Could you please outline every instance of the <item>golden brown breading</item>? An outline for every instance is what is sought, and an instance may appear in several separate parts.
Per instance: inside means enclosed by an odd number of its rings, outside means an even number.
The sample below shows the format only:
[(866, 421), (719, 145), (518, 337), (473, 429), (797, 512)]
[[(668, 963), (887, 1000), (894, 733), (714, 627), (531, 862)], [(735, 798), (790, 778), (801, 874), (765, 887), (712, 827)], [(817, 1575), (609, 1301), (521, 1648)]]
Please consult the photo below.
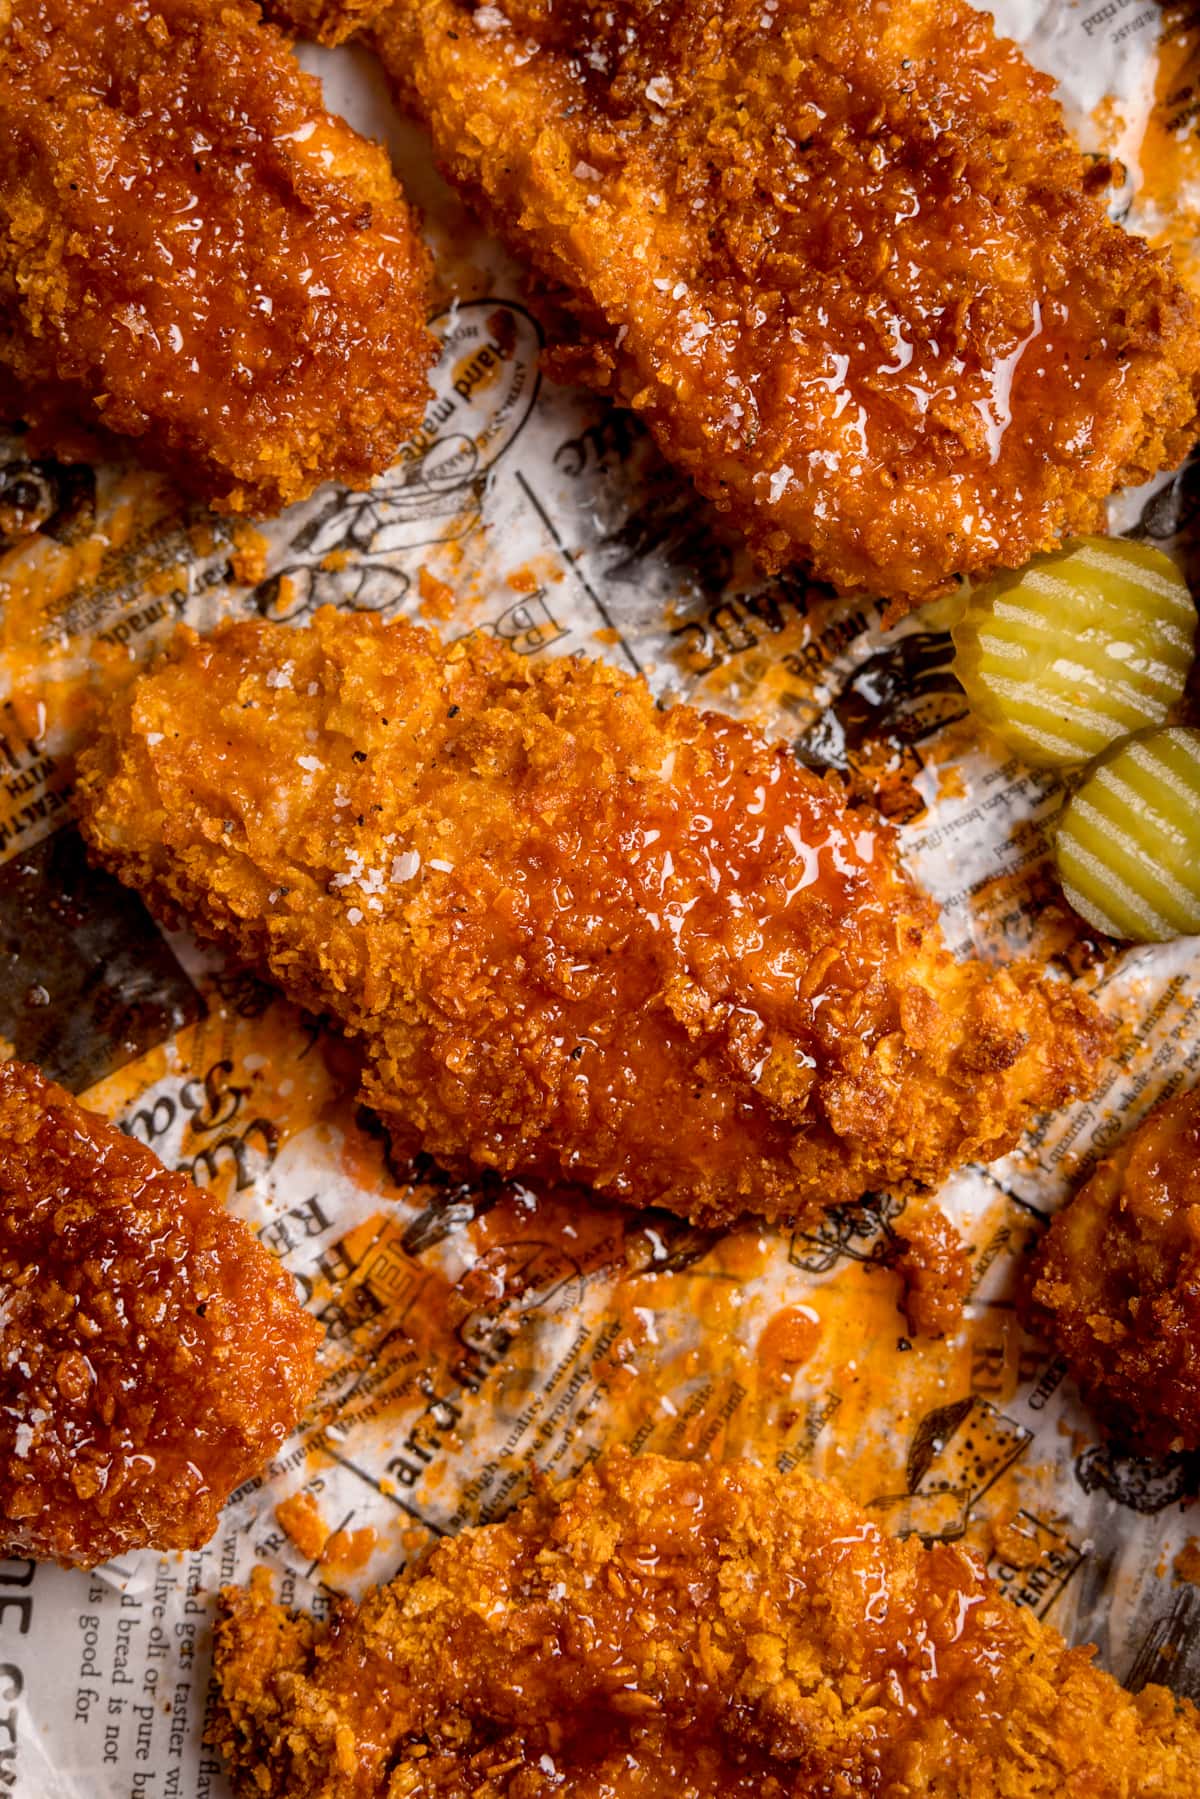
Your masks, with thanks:
[(137, 683), (79, 764), (82, 825), (95, 855), (167, 917), (179, 915), (265, 968), (300, 1003), (332, 1013), (366, 1047), (365, 1099), (385, 1116), (402, 1149), (424, 1148), (450, 1169), (473, 1164), (552, 1181), (587, 1182), (604, 1194), (714, 1223), (751, 1211), (773, 1216), (850, 1200), (876, 1186), (909, 1191), (968, 1159), (993, 1157), (1013, 1144), (1029, 1108), (1054, 1106), (1090, 1084), (1107, 1031), (1088, 1001), (1023, 964), (999, 971), (949, 956), (931, 903), (899, 868), (893, 831), (739, 722), (680, 706), (661, 712), (641, 681), (581, 658), (531, 663), (487, 635), (444, 646), (423, 628), (325, 609), (303, 630), (254, 621), (224, 625), (205, 641), (183, 633), (171, 658)]
[(1045, 1336), (1065, 1359), (1085, 1398), (1112, 1433), (1153, 1453), (1200, 1448), (1200, 1091), (1199, 1087), (1160, 1106), (1099, 1167), (1055, 1218), (1037, 1254), (1025, 1309), (1029, 1327)]
[(264, 0), (264, 10), (303, 37), (330, 45), (336, 45), (369, 27), (387, 4), (389, 0), (282, 0), (276, 5), (273, 0)]
[(425, 326), (428, 257), (382, 151), (323, 110), (319, 83), (300, 71), (286, 42), (245, 0), (13, 0), (7, 32), (0, 32), (0, 366), (25, 388), (24, 411), (37, 424), (89, 422), (136, 439), (141, 450), (201, 497), (232, 512), (276, 510), (331, 477), (362, 487), (383, 470), (422, 414), (433, 345)]
[(166, 1170), (149, 1149), (91, 1113), (29, 1066), (0, 1064), (0, 1555), (44, 1558), (90, 1566), (130, 1550), (194, 1548), (208, 1539), (229, 1493), (267, 1461), (312, 1395), (319, 1329), (300, 1306), (292, 1282), (246, 1227), (182, 1175)]
[(922, 1207), (904, 1216), (898, 1238), (898, 1253), (891, 1265), (902, 1281), (902, 1305), (910, 1331), (917, 1336), (938, 1337), (954, 1331), (961, 1321), (964, 1302), (972, 1284), (973, 1270), (969, 1255), (956, 1230), (936, 1207)]
[[(502, 236), (564, 292), (577, 332), (554, 350), (550, 367), (635, 407), (664, 451), (745, 531), (768, 568), (798, 557), (840, 588), (886, 596), (895, 614), (946, 589), (952, 577), (1020, 565), (1070, 534), (1101, 528), (1107, 494), (1179, 459), (1194, 437), (1200, 330), (1171, 262), (1106, 218), (1107, 165), (1087, 166), (1065, 131), (1050, 82), (962, 0), (617, 0), (598, 8), (579, 0), (389, 0), (371, 37), (402, 102), (428, 126), (440, 164)], [(338, 35), (344, 8), (277, 0), (276, 11)]]
[(1200, 1717), (1159, 1687), (1131, 1697), (1031, 1613), (1005, 1602), (963, 1549), (892, 1540), (841, 1491), (798, 1472), (784, 1479), (741, 1461), (719, 1466), (616, 1454), (587, 1469), (574, 1485), (540, 1490), (500, 1524), (468, 1531), (322, 1629), (273, 1605), (265, 1569), (247, 1591), (226, 1589), (215, 1651), (220, 1698), (211, 1734), (232, 1763), (237, 1792), (265, 1799), (399, 1799), (405, 1795), (535, 1799), (541, 1795), (785, 1799), (1193, 1799), (1200, 1786)]

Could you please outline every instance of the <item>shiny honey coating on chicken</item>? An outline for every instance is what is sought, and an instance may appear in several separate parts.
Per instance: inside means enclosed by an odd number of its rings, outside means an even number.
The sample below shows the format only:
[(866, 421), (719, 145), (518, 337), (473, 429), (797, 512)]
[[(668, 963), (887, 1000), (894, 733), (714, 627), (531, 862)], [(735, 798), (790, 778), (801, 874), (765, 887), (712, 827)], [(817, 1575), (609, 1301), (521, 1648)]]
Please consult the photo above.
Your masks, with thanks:
[(312, 1395), (319, 1328), (300, 1307), (292, 1282), (244, 1224), (181, 1174), (167, 1170), (148, 1148), (102, 1120), (25, 1064), (0, 1063), (0, 1554), (91, 1566), (134, 1549), (193, 1549), (209, 1539), (228, 1494), (267, 1462)]
[[(1066, 133), (1050, 82), (964, 0), (611, 0), (391, 1), (381, 7), (371, 39), (404, 105), (427, 125), (440, 166), (553, 288), (570, 317), (551, 332), (551, 369), (633, 406), (663, 450), (744, 531), (768, 569), (798, 558), (839, 588), (886, 597), (893, 615), (946, 590), (954, 577), (1019, 566), (1069, 535), (1101, 528), (1106, 495), (1180, 459), (1194, 436), (1200, 340), (1194, 309), (1170, 262), (1106, 217), (1107, 164), (1085, 159)], [(275, 12), (336, 36), (353, 20), (339, 0), (275, 0)]]
[(1038, 1252), (1026, 1297), (1027, 1322), (1056, 1348), (1102, 1423), (1121, 1440), (1155, 1454), (1200, 1449), (1200, 1091), (1199, 1087), (1161, 1104), (1098, 1168), (1056, 1216)]
[(1001, 971), (949, 955), (931, 902), (901, 870), (892, 829), (740, 722), (681, 706), (659, 710), (643, 682), (583, 657), (531, 662), (484, 633), (444, 647), (429, 630), (324, 608), (306, 628), (227, 622), (205, 640), (182, 632), (169, 659), (134, 684), (80, 760), (80, 819), (93, 854), (167, 919), (181, 918), (263, 968), (298, 1002), (333, 1015), (365, 1048), (364, 1098), (384, 1116), (401, 1151), (425, 1150), (452, 1171), (477, 1166), (551, 1182), (581, 1182), (625, 1203), (662, 1205), (703, 1223), (816, 1210), (880, 1187), (906, 1192), (939, 1182), (955, 1164), (1008, 1150), (1031, 1108), (1055, 1106), (1092, 1083), (1108, 1032), (1089, 1000), (1022, 963)]
[(385, 468), (422, 414), (433, 347), (425, 325), (428, 256), (382, 151), (324, 110), (317, 80), (301, 72), (284, 37), (243, 0), (6, 0), (7, 29), (0, 32), (0, 373), (16, 382), (24, 415), (47, 429), (83, 423), (126, 435), (191, 492), (227, 511), (261, 513), (278, 509), (329, 478), (364, 487)]
[(1155, 1686), (1131, 1696), (1031, 1612), (1005, 1601), (962, 1547), (895, 1540), (840, 1490), (797, 1472), (785, 1478), (743, 1462), (695, 1464), (615, 1453), (557, 1490), (543, 1485), (502, 1523), (467, 1531), (323, 1627), (272, 1604), (270, 1576), (259, 1569), (249, 1590), (226, 1589), (214, 1656), (219, 1696), (211, 1734), (231, 1763), (236, 1792), (262, 1799), (400, 1799), (404, 1796), (606, 1799), (786, 1799), (1193, 1799), (1200, 1786), (1200, 1719), (1192, 1705)]

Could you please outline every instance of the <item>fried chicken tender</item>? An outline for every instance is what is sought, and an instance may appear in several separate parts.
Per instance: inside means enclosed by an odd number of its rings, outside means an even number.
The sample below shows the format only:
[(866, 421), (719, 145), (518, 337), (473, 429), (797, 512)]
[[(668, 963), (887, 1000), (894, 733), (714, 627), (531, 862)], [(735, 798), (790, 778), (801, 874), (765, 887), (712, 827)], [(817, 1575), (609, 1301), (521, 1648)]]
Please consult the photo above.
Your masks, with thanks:
[(189, 490), (225, 511), (264, 513), (302, 497), (327, 478), (363, 487), (385, 468), (422, 414), (433, 345), (425, 326), (428, 257), (383, 152), (323, 109), (319, 83), (301, 72), (284, 37), (244, 0), (10, 0), (0, 4), (0, 372), (20, 384), (24, 415), (51, 432), (60, 419), (124, 434)]
[(229, 1492), (268, 1461), (314, 1391), (318, 1326), (302, 1311), (289, 1278), (245, 1226), (181, 1174), (168, 1171), (148, 1148), (97, 1117), (30, 1067), (11, 1061), (0, 1065), (0, 1555), (43, 1558), (89, 1567), (130, 1550), (195, 1548), (210, 1538)]
[[(769, 570), (797, 557), (839, 588), (886, 597), (893, 616), (946, 590), (955, 576), (1017, 566), (1075, 533), (1102, 529), (1106, 495), (1180, 459), (1194, 437), (1200, 329), (1171, 261), (1106, 218), (1107, 164), (1087, 164), (1065, 131), (1050, 82), (964, 0), (778, 0), (615, 0), (600, 9), (580, 0), (393, 0), (379, 9), (372, 39), (403, 104), (429, 128), (439, 164), (501, 236), (563, 294), (568, 316), (549, 366), (635, 408), (669, 458), (744, 531)], [(363, 16), (337, 0), (274, 0), (281, 16), (336, 38)]]
[(842, 1491), (797, 1472), (784, 1478), (746, 1463), (695, 1464), (615, 1453), (557, 1490), (543, 1485), (502, 1523), (468, 1531), (321, 1628), (272, 1604), (270, 1576), (258, 1569), (249, 1590), (225, 1589), (214, 1657), (220, 1696), (211, 1733), (230, 1761), (238, 1793), (306, 1799), (402, 1799), (403, 1795), (572, 1796), (680, 1795), (682, 1799), (854, 1799), (1193, 1799), (1200, 1786), (1200, 1719), (1192, 1706), (1153, 1686), (1132, 1697), (1030, 1612), (1007, 1603), (961, 1547), (892, 1540)]
[(1025, 1298), (1026, 1323), (1050, 1342), (1067, 1363), (1087, 1402), (1116, 1437), (1153, 1453), (1200, 1449), (1200, 1091), (1198, 1087), (1159, 1106), (1096, 1170), (1053, 1221), (1039, 1249)]
[(954, 1164), (1009, 1148), (1030, 1106), (1050, 1107), (1089, 1086), (1108, 1035), (1089, 1001), (1022, 964), (1000, 971), (950, 957), (931, 902), (900, 869), (893, 830), (740, 723), (683, 706), (659, 711), (643, 682), (582, 658), (531, 663), (488, 635), (444, 646), (426, 629), (324, 608), (307, 628), (229, 622), (204, 641), (182, 632), (169, 660), (134, 685), (79, 762), (80, 821), (94, 855), (168, 919), (180, 917), (262, 967), (300, 1004), (331, 1013), (365, 1048), (364, 1099), (383, 1115), (403, 1153), (423, 1148), (451, 1171), (481, 1166), (553, 1182), (581, 1182), (624, 1202), (662, 1205), (710, 1225), (751, 1211), (774, 1216), (851, 1200), (877, 1185), (904, 1191), (939, 1181)]

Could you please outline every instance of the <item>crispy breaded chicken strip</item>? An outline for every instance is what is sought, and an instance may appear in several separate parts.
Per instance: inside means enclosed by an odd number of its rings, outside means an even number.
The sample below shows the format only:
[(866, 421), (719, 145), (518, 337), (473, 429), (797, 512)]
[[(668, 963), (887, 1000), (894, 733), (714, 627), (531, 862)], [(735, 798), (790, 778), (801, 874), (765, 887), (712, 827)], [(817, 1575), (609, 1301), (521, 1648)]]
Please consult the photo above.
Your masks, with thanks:
[(142, 452), (205, 500), (234, 513), (274, 511), (329, 478), (363, 486), (385, 468), (422, 413), (433, 346), (425, 327), (428, 256), (382, 152), (323, 109), (319, 83), (301, 72), (285, 39), (243, 0), (13, 0), (7, 30), (0, 30), (0, 369), (24, 388), (23, 410), (33, 423), (87, 423), (135, 438)]
[(1024, 1308), (1028, 1325), (1051, 1341), (1103, 1423), (1118, 1437), (1153, 1454), (1200, 1449), (1200, 1087), (1160, 1105), (1097, 1169), (1055, 1218), (1038, 1252)]
[(1193, 1799), (1200, 1786), (1200, 1719), (1192, 1706), (1153, 1686), (1132, 1697), (1030, 1612), (1005, 1602), (963, 1549), (892, 1540), (841, 1490), (796, 1472), (785, 1479), (745, 1462), (694, 1464), (615, 1453), (570, 1485), (541, 1488), (502, 1523), (468, 1531), (321, 1628), (272, 1604), (270, 1577), (260, 1568), (249, 1590), (225, 1589), (214, 1658), (220, 1697), (211, 1734), (230, 1760), (237, 1792), (267, 1799), (400, 1799), (401, 1795), (581, 1796), (785, 1799)]
[[(553, 352), (552, 367), (636, 408), (667, 455), (742, 528), (769, 569), (798, 557), (838, 587), (887, 597), (894, 615), (945, 590), (954, 576), (1017, 566), (1071, 534), (1101, 528), (1106, 495), (1179, 459), (1194, 437), (1200, 331), (1171, 262), (1106, 218), (1107, 164), (1086, 165), (1064, 128), (1050, 82), (962, 0), (618, 0), (596, 7), (579, 0), (391, 0), (378, 11), (373, 41), (402, 102), (429, 127), (439, 164), (504, 238), (563, 292), (576, 331)], [(273, 0), (280, 15), (337, 37), (355, 20), (339, 0)]]
[(0, 1556), (40, 1557), (89, 1567), (130, 1550), (194, 1548), (209, 1539), (229, 1493), (268, 1461), (313, 1394), (319, 1328), (300, 1307), (292, 1281), (242, 1223), (181, 1174), (168, 1171), (148, 1148), (91, 1113), (28, 1065), (0, 1064)]
[(603, 1194), (717, 1223), (749, 1210), (774, 1216), (853, 1199), (877, 1185), (907, 1191), (1011, 1146), (1030, 1107), (1054, 1106), (1090, 1084), (1107, 1031), (1088, 1001), (1023, 964), (1001, 972), (950, 957), (931, 903), (901, 871), (890, 828), (741, 724), (683, 706), (658, 711), (643, 682), (583, 659), (531, 663), (487, 635), (444, 646), (425, 629), (325, 609), (303, 630), (258, 621), (226, 624), (205, 641), (182, 633), (171, 658), (135, 685), (80, 761), (81, 824), (94, 854), (165, 917), (182, 917), (264, 968), (300, 1003), (332, 1013), (366, 1048), (365, 1099), (385, 1116), (402, 1149), (424, 1148), (452, 1170), (473, 1164), (544, 1179), (588, 1182)]

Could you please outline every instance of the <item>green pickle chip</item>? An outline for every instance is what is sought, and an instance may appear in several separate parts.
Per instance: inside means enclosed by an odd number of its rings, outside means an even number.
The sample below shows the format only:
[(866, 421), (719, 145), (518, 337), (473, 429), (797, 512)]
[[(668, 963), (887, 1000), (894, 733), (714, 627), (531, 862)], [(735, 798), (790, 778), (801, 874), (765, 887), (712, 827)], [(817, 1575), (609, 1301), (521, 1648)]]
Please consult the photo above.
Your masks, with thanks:
[(1105, 758), (1074, 793), (1062, 815), (1056, 835), (1056, 861), (1063, 889), (1072, 906), (1093, 925), (1110, 936), (1151, 943), (1200, 932), (1200, 731), (1172, 726), (1131, 738)]
[(1182, 693), (1192, 658), (1197, 612), (1178, 566), (1160, 550), (1119, 538), (1080, 538), (1018, 572), (1000, 577), (975, 590), (953, 632), (956, 649), (955, 671), (977, 716), (1029, 763), (1044, 768), (1085, 764), (1122, 737), (1163, 723)]

